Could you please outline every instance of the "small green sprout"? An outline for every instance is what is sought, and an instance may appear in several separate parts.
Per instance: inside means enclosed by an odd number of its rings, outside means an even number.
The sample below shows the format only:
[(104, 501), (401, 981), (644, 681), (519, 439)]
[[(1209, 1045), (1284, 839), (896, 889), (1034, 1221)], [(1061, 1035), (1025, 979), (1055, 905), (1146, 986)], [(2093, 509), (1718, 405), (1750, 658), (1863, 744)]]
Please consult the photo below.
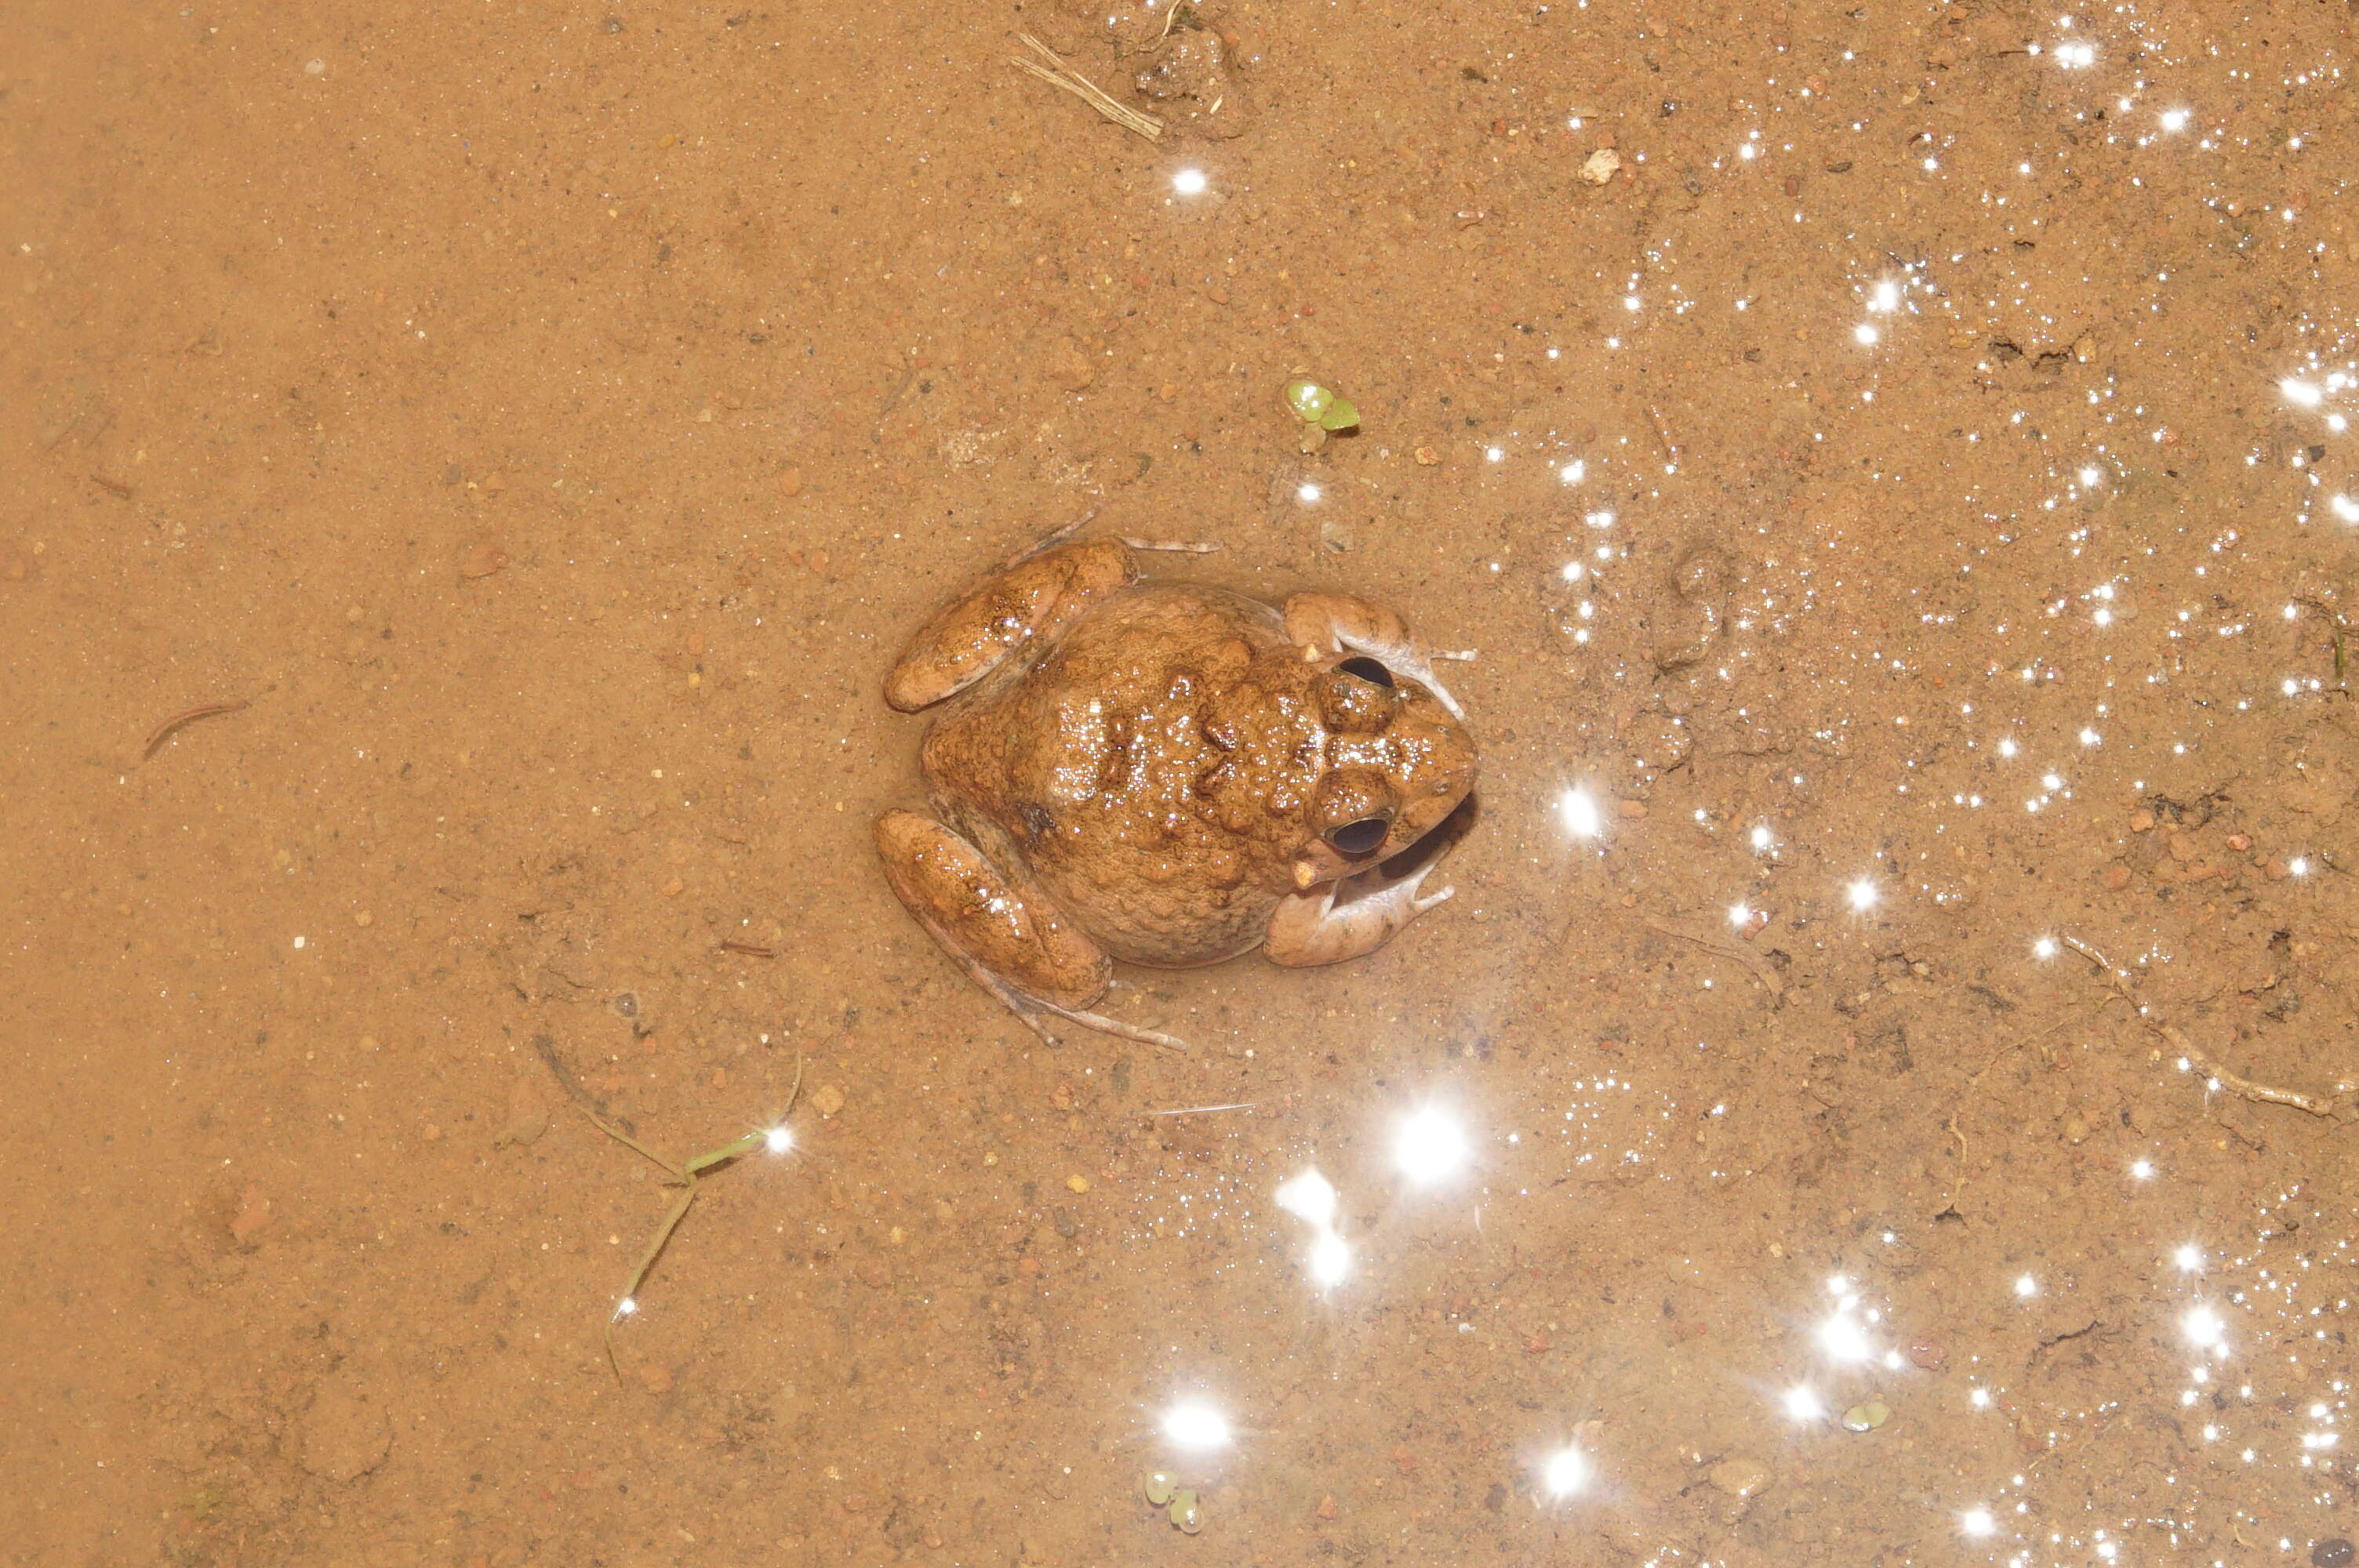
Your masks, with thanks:
[(1288, 406), (1308, 427), (1303, 433), (1302, 449), (1306, 452), (1317, 451), (1330, 434), (1356, 428), (1361, 419), (1355, 406), (1321, 384), (1306, 378), (1299, 378), (1288, 383), (1283, 391)]

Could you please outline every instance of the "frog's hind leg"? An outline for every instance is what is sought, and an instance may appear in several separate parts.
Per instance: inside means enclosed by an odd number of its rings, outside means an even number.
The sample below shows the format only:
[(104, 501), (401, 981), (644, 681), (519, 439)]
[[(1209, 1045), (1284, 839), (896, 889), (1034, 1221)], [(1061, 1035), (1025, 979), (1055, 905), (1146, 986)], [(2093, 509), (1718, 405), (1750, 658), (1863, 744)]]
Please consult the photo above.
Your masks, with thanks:
[(1110, 983), (1111, 961), (1093, 941), (1067, 923), (1044, 893), (1026, 878), (1005, 871), (965, 838), (930, 818), (905, 811), (889, 811), (877, 820), (874, 832), (885, 872), (897, 895), (947, 954), (1045, 1040), (1055, 1044), (1038, 1017), (1043, 1011), (1092, 1029), (1160, 1046), (1186, 1050), (1184, 1042), (1164, 1033), (1130, 1025), (1090, 1011)]
[(936, 613), (912, 638), (886, 681), (885, 695), (890, 706), (912, 712), (947, 698), (990, 674), (1026, 644), (1062, 631), (1101, 598), (1135, 581), (1137, 574), (1128, 548), (1118, 540), (1056, 545), (1014, 562)]

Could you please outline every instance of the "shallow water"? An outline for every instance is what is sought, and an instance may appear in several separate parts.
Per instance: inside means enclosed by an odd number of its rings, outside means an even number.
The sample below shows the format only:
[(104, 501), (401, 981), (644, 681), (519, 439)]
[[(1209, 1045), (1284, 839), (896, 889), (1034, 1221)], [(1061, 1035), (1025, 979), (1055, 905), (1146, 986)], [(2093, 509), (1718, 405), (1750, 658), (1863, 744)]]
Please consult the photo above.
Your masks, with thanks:
[[(5, 704), (9, 1328), (0, 1363), (18, 1563), (2330, 1563), (2359, 1521), (2348, 1447), (2359, 1138), (2359, 736), (2344, 645), (2359, 611), (2359, 253), (2348, 6), (1885, 7), (1210, 4), (1174, 31), (1229, 62), (1199, 98), (1143, 98), (1158, 9), (32, 5), (0, 17), (0, 701)], [(1126, 974), (1108, 1010), (1190, 1038), (1187, 1057), (1077, 1033), (1048, 1050), (939, 955), (874, 871), (869, 819), (920, 799), (915, 722), (876, 696), (900, 640), (938, 603), (1043, 531), (1094, 511), (1096, 531), (1218, 540), (1185, 574), (1266, 597), (1323, 584), (1394, 603), (1444, 647), (1484, 754), (1479, 816), (1446, 868), (1458, 896), (1364, 962)], [(803, 1064), (788, 1151), (715, 1171), (603, 1357), (601, 1334), (670, 1195), (576, 1099), (677, 1160), (770, 1124)], [(1021, 27), (1169, 126), (1150, 143), (1007, 63)], [(1306, 373), (1354, 400), (1362, 427), (1306, 457), (1279, 389)], [(1315, 1168), (1338, 1195), (1327, 1250), (1277, 1190)], [(1201, 1498), (1192, 1538), (1145, 1500), (1155, 1471)]]

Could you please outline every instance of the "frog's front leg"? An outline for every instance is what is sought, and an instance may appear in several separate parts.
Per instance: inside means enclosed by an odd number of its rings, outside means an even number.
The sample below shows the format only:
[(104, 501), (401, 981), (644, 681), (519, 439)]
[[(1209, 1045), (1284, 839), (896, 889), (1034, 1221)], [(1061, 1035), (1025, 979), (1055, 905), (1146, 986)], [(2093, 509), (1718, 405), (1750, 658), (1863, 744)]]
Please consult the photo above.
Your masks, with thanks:
[(1433, 671), (1431, 660), (1438, 657), (1468, 659), (1471, 653), (1438, 653), (1428, 648), (1397, 612), (1353, 596), (1310, 590), (1290, 595), (1284, 607), (1286, 632), (1294, 643), (1326, 653), (1350, 652), (1373, 657), (1390, 669), (1412, 677), (1430, 689), (1455, 719), (1464, 719), (1463, 710)]
[(1272, 914), (1266, 934), (1265, 950), (1272, 961), (1293, 968), (1323, 965), (1364, 956), (1391, 939), (1418, 916), (1452, 896), (1451, 887), (1421, 897), (1418, 889), (1438, 862), (1430, 859), (1408, 874), (1388, 880), (1375, 870), (1284, 897)]
[(879, 817), (873, 830), (887, 881), (905, 905), (946, 952), (980, 984), (998, 997), (1044, 1040), (1049, 1038), (1036, 1016), (1043, 1011), (1115, 1035), (1184, 1051), (1184, 1042), (1089, 1011), (1109, 984), (1112, 962), (1093, 940), (1071, 925), (1038, 884), (996, 864), (967, 838), (927, 816), (897, 809)]
[(939, 611), (914, 635), (886, 680), (885, 694), (891, 707), (913, 712), (949, 697), (984, 677), (1026, 643), (1061, 630), (1106, 593), (1136, 580), (1136, 570), (1127, 547), (1119, 541), (1094, 541), (1051, 547), (1008, 566)]

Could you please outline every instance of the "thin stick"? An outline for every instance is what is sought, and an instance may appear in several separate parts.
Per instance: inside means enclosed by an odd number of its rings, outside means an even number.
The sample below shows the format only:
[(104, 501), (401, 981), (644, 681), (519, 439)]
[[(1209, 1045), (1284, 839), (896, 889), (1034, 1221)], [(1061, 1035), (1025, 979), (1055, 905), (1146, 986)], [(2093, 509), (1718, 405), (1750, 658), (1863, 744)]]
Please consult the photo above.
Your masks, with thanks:
[(768, 946), (728, 938), (719, 944), (720, 948), (724, 951), (767, 958), (777, 957), (777, 949)]
[(1256, 1108), (1259, 1102), (1238, 1102), (1230, 1104), (1205, 1106), (1161, 1110), (1150, 1113), (1154, 1116), (1164, 1117), (1221, 1112)]
[(2111, 985), (2131, 1005), (2139, 1021), (2178, 1052), (2185, 1062), (2205, 1074), (2209, 1087), (2223, 1089), (2248, 1101), (2283, 1105), (2344, 1124), (2359, 1119), (2359, 1087), (2347, 1087), (2332, 1095), (2319, 1095), (2263, 1084), (2216, 1065), (2173, 1025), (2150, 1014), (2129, 986), (2127, 977), (2089, 944), (2067, 933), (2059, 939), (2098, 968)]
[(1018, 33), (1018, 40), (1048, 60), (1047, 66), (1021, 57), (1010, 57), (1010, 63), (1081, 99), (1107, 119), (1152, 141), (1159, 140), (1163, 126), (1159, 119), (1142, 114), (1117, 102), (1069, 66), (1053, 50), (1028, 33)]
[(1215, 542), (1191, 542), (1151, 540), (1121, 535), (1120, 542), (1136, 550), (1196, 554), (1216, 553), (1222, 546)]
[(201, 704), (177, 713), (160, 722), (149, 732), (142, 751), (143, 760), (152, 756), (158, 747), (182, 726), (205, 718), (245, 710), (252, 705), (247, 699)]
[(605, 1119), (585, 1103), (581, 1108), (601, 1130), (660, 1167), (682, 1191), (643, 1251), (604, 1329), (603, 1346), (610, 1367), (619, 1382), (621, 1375), (614, 1341), (614, 1325), (636, 1308), (637, 1292), (697, 1196), (702, 1173), (742, 1157), (765, 1142), (790, 1112), (799, 1094), (805, 1064), (799, 1056), (795, 1076), (783, 1107), (764, 1128), (676, 1165)]
[(1784, 984), (1774, 965), (1764, 956), (1746, 944), (1696, 926), (1659, 918), (1647, 918), (1645, 923), (1650, 929), (1696, 945), (1735, 960), (1746, 967), (1759, 979), (1775, 1001), (1782, 998)]

